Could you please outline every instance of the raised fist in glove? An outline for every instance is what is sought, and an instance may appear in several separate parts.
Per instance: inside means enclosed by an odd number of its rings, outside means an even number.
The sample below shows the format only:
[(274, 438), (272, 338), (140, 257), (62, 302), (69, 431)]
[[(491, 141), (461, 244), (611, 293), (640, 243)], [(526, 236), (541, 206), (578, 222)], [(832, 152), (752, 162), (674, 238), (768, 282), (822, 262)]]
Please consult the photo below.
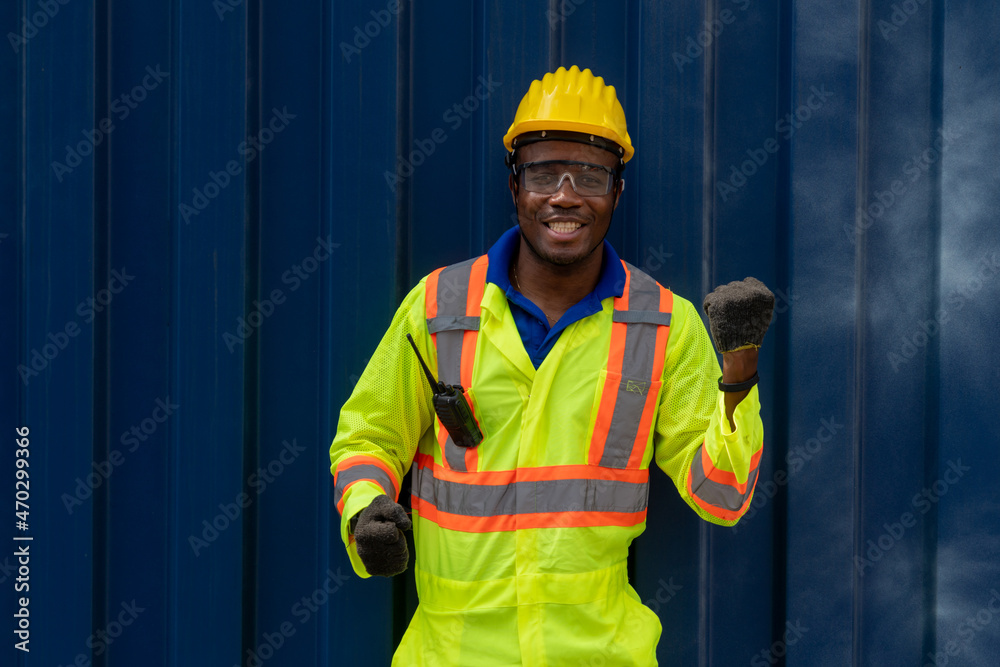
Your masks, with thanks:
[(405, 537), (402, 531), (411, 529), (412, 523), (402, 506), (395, 502), (386, 494), (377, 497), (362, 511), (357, 515), (357, 522), (353, 530), (358, 554), (368, 573), (372, 575), (390, 577), (404, 572), (407, 568), (408, 550)]
[(760, 281), (751, 276), (742, 281), (735, 281), (718, 287), (705, 298), (703, 308), (709, 319), (711, 334), (717, 349), (721, 354), (749, 348), (759, 348), (770, 323), (775, 301), (773, 293)]

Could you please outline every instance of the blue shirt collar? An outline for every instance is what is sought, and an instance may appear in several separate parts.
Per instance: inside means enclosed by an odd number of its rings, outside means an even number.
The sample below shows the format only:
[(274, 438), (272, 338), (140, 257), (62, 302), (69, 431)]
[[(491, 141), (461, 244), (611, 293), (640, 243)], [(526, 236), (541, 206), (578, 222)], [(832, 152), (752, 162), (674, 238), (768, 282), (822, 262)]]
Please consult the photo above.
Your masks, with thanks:
[[(520, 238), (520, 228), (516, 225), (501, 236), (488, 252), (489, 263), (486, 280), (495, 284), (510, 297), (514, 291), (508, 276), (510, 263), (519, 246)], [(604, 258), (600, 278), (589, 298), (595, 299), (599, 302), (606, 298), (622, 296), (625, 282), (625, 271), (619, 257), (609, 242), (603, 240)]]

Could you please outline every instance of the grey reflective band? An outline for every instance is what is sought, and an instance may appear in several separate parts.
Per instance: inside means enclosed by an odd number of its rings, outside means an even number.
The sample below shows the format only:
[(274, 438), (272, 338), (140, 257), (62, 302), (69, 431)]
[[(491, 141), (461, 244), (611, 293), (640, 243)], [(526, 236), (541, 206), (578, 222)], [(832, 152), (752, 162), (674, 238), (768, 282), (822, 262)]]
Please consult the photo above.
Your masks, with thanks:
[(515, 482), (503, 485), (467, 484), (437, 479), (431, 469), (413, 466), (413, 496), (434, 505), (439, 511), (467, 517), (490, 517), (519, 514), (571, 512), (606, 512), (633, 513), (645, 511), (648, 503), (648, 482), (637, 483), (614, 480), (572, 479)]
[[(460, 385), (462, 352), (465, 330), (479, 330), (479, 317), (467, 317), (467, 306), (470, 278), (472, 266), (478, 258), (474, 258), (446, 267), (439, 273), (437, 287), (437, 317), (427, 319), (429, 333), (436, 334), (436, 343), (438, 358), (438, 380), (447, 384)], [(465, 449), (457, 446), (449, 435), (445, 444), (444, 453), (449, 467), (454, 470), (467, 471), (465, 460)], [(471, 325), (474, 320), (475, 328), (464, 324)]]
[(634, 311), (630, 309), (626, 311), (613, 311), (613, 321), (624, 323), (646, 323), (667, 326), (671, 324), (671, 313), (665, 313), (657, 311)]
[(375, 480), (383, 488), (384, 492), (395, 500), (396, 491), (395, 482), (380, 466), (368, 464), (360, 464), (338, 471), (334, 491), (334, 504), (339, 505), (347, 486), (354, 482), (363, 479)]
[(467, 316), (439, 316), (427, 319), (428, 331), (431, 335), (442, 331), (463, 330), (469, 330), (478, 331), (480, 327), (480, 318)]
[(710, 505), (730, 511), (738, 511), (752, 494), (759, 470), (759, 465), (748, 473), (745, 493), (740, 493), (737, 488), (708, 479), (702, 461), (702, 445), (697, 451), (691, 466), (690, 475), (691, 492), (701, 500)]
[[(612, 377), (610, 372), (606, 381), (619, 381), (618, 393), (600, 465), (615, 468), (626, 468), (635, 443), (649, 391), (654, 388), (652, 375), (655, 359), (657, 330), (664, 318), (669, 325), (670, 313), (660, 313), (660, 287), (653, 279), (633, 266), (626, 263), (626, 267), (629, 272), (629, 309), (625, 311), (614, 310), (613, 321), (625, 321), (627, 325), (623, 361), (620, 379)], [(659, 391), (659, 377), (654, 389)]]

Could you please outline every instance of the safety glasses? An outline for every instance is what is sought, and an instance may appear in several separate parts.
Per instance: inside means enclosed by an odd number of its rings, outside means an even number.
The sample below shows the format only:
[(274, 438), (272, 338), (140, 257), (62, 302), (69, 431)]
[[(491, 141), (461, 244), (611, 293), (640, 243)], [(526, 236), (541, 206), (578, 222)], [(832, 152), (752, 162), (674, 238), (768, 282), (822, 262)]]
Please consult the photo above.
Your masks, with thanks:
[(521, 185), (526, 191), (542, 194), (554, 194), (561, 188), (564, 180), (568, 179), (574, 191), (581, 196), (602, 196), (610, 193), (615, 179), (615, 173), (613, 169), (606, 166), (576, 161), (553, 160), (551, 161), (529, 162), (515, 166), (515, 171), (519, 176)]

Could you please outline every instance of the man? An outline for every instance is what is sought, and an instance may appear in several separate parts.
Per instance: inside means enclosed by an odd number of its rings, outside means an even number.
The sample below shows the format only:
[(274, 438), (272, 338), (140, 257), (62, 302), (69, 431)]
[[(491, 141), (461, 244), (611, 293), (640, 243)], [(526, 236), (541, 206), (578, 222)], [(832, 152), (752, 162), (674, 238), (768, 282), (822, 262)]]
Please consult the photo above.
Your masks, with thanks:
[[(770, 320), (774, 296), (753, 279), (719, 288), (704, 301), (716, 342), (723, 354), (722, 378), (708, 336), (694, 307), (621, 259), (604, 239), (624, 186), (621, 170), (634, 153), (614, 87), (574, 66), (533, 81), (504, 140), (518, 222), (483, 256), (433, 272), (408, 294), (343, 411), (330, 453), (341, 532), (357, 574), (391, 576), (405, 571), (408, 553), (403, 533), (412, 522), (397, 501), (401, 479), (412, 465), (412, 504), (419, 606), (394, 657), (393, 665), (578, 665), (600, 656), (606, 665), (654, 665), (661, 624), (626, 581), (627, 546), (645, 527), (649, 464), (653, 461), (671, 477), (684, 500), (705, 520), (732, 526), (750, 504), (763, 439), (756, 385), (757, 351)], [(406, 335), (442, 382), (463, 387), (483, 440), (472, 447), (435, 417), (432, 391)]]

